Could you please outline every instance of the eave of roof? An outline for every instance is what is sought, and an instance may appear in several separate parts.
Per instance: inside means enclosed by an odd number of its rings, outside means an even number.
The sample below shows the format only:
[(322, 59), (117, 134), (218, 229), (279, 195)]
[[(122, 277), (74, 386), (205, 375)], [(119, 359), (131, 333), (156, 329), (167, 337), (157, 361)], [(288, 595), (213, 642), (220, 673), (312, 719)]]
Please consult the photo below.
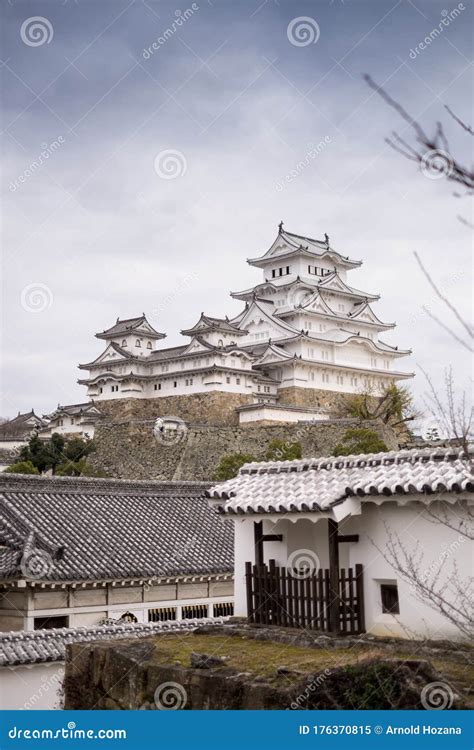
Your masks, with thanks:
[[(120, 335), (140, 332), (150, 338), (159, 339), (165, 338), (166, 334), (156, 331), (151, 325), (144, 314), (142, 316), (135, 318), (119, 320), (118, 318), (116, 323), (108, 329), (95, 334), (96, 338), (107, 339)], [(151, 329), (140, 331), (140, 326), (145, 323)]]
[[(255, 258), (247, 259), (248, 264), (259, 267), (267, 264), (273, 260), (282, 260), (289, 257), (303, 253), (307, 254), (308, 256), (320, 258), (326, 255), (334, 258), (342, 265), (346, 267), (357, 267), (361, 265), (363, 261), (352, 260), (347, 256), (343, 256), (332, 248), (325, 242), (294, 234), (280, 229), (279, 233), (268, 250), (261, 256)], [(272, 255), (271, 252), (279, 237), (282, 237), (293, 250), (287, 253)], [(308, 242), (314, 246), (314, 250), (310, 249), (309, 246), (303, 247), (300, 240)]]
[[(407, 496), (424, 497), (425, 501), (444, 499), (455, 501), (455, 497), (449, 498), (450, 493), (474, 493), (474, 480), (471, 464), (460, 449), (429, 448), (420, 450), (405, 450), (382, 453), (336, 457), (312, 458), (295, 461), (252, 463), (242, 467), (237, 477), (215, 486), (206, 491), (206, 495), (222, 514), (333, 513), (336, 507), (348, 500), (367, 497), (368, 501), (380, 503), (388, 498), (398, 500), (402, 504), (408, 500)], [(346, 507), (347, 514), (358, 512), (356, 504), (351, 507)]]

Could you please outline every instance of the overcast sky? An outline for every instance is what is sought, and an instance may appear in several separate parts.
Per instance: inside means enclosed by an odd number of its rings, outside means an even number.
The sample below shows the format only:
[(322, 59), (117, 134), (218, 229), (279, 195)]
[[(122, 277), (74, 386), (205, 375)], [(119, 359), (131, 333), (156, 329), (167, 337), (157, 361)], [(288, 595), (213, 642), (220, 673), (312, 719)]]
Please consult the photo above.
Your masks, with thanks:
[[(43, 414), (61, 403), (86, 401), (76, 364), (93, 360), (104, 346), (94, 335), (117, 319), (147, 313), (155, 328), (168, 334), (166, 345), (181, 344), (180, 329), (193, 326), (202, 310), (217, 316), (237, 314), (241, 305), (228, 294), (260, 282), (260, 270), (247, 266), (245, 259), (262, 254), (272, 242), (281, 218), (289, 231), (321, 238), (327, 232), (335, 249), (365, 263), (348, 277), (353, 286), (382, 295), (374, 310), (385, 321), (397, 321), (398, 327), (383, 338), (413, 352), (402, 367), (416, 372), (421, 364), (440, 384), (444, 367), (451, 363), (466, 386), (470, 362), (460, 346), (420, 310), (423, 303), (444, 320), (446, 315), (417, 266), (412, 253), (418, 250), (442, 291), (468, 316), (472, 233), (456, 216), (470, 217), (467, 199), (453, 197), (453, 185), (424, 174), (383, 142), (393, 129), (410, 136), (406, 124), (363, 82), (368, 72), (432, 132), (438, 119), (445, 123), (452, 151), (469, 163), (470, 141), (442, 108), (446, 104), (469, 121), (472, 3), (465, 1), (457, 18), (447, 16), (458, 4), (444, 0), (313, 1), (201, 0), (197, 3), (144, 0), (6, 0), (3, 4), (2, 128), (3, 158), (2, 242), (3, 248), (3, 416), (33, 408)], [(420, 373), (412, 385), (418, 399), (426, 388)], [(436, 28), (442, 30), (424, 50), (418, 46)]]

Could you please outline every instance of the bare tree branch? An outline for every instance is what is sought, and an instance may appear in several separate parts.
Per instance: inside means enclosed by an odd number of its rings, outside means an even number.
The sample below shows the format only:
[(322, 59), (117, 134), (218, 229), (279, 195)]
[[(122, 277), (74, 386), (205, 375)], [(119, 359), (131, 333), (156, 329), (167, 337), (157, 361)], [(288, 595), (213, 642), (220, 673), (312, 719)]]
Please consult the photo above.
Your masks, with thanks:
[[(408, 112), (368, 75), (364, 75), (365, 81), (413, 130), (416, 142), (421, 145), (419, 149), (415, 149), (411, 146), (395, 132), (391, 139), (386, 139), (387, 143), (395, 150), (410, 160), (418, 162), (421, 168), (431, 173), (442, 172), (447, 180), (462, 185), (470, 195), (474, 190), (474, 171), (472, 167), (465, 166), (453, 156), (450, 150), (448, 141), (441, 122), (437, 122), (434, 136), (430, 137), (421, 126)], [(472, 128), (467, 125), (447, 107), (448, 114), (467, 132), (473, 134)]]
[(462, 120), (452, 111), (448, 105), (444, 105), (446, 109), (451, 116), (465, 131), (474, 136), (474, 129)]

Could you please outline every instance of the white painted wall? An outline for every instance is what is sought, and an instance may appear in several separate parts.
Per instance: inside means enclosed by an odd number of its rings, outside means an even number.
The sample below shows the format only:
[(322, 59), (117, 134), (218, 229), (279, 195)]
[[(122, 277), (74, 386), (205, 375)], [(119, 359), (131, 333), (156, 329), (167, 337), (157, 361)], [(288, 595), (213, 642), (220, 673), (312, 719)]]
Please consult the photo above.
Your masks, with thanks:
[(60, 709), (62, 701), (61, 693), (64, 674), (64, 662), (54, 662), (29, 665), (24, 665), (0, 668), (0, 710), (45, 710)]
[[(440, 581), (447, 581), (456, 564), (461, 575), (467, 579), (472, 570), (473, 544), (445, 525), (432, 523), (423, 512), (423, 507), (414, 495), (407, 506), (399, 506), (394, 502), (387, 501), (378, 506), (371, 502), (362, 502), (362, 515), (349, 517), (339, 524), (342, 534), (359, 534), (359, 542), (340, 544), (340, 567), (354, 566), (360, 562), (364, 567), (366, 630), (376, 635), (438, 639), (460, 639), (460, 633), (443, 615), (420, 601), (411, 589), (378, 550), (386, 550), (387, 534), (384, 524), (401, 539), (406, 547), (413, 550), (418, 542), (423, 553), (422, 572), (440, 570)], [(311, 513), (311, 519), (304, 518), (293, 523), (286, 519), (264, 520), (264, 533), (283, 534), (283, 542), (264, 544), (265, 562), (272, 558), (280, 565), (286, 566), (290, 555), (299, 550), (310, 550), (317, 554), (322, 568), (328, 567), (327, 521), (319, 515)], [(246, 616), (245, 561), (254, 561), (254, 521), (260, 517), (235, 519), (235, 615)], [(397, 583), (400, 603), (400, 615), (382, 613), (380, 583)], [(452, 511), (457, 522), (465, 511), (458, 502)]]
[[(246, 423), (258, 421), (262, 421), (289, 422), (294, 423), (302, 421), (323, 421), (329, 419), (329, 415), (321, 413), (320, 414), (308, 411), (303, 408), (299, 410), (294, 410), (278, 408), (274, 408), (270, 405), (261, 404), (258, 408), (250, 410), (243, 410), (239, 412), (239, 423)], [(262, 393), (262, 397), (266, 395)]]

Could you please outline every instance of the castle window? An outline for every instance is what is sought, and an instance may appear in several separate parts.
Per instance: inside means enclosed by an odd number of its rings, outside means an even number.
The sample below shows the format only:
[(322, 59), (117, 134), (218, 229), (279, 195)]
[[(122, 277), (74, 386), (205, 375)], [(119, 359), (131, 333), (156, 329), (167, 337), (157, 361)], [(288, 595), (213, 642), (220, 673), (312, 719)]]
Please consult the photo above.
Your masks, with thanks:
[(67, 628), (69, 624), (69, 620), (68, 616), (62, 616), (52, 615), (54, 616), (36, 617), (34, 619), (34, 630), (38, 630), (60, 628)]
[(135, 346), (137, 347), (141, 347), (141, 343), (140, 339), (137, 339), (136, 342)]
[(127, 342), (125, 338), (123, 341), (122, 339), (122, 347), (127, 347)]
[(351, 377), (351, 385), (353, 386), (357, 386), (358, 384), (358, 379), (355, 377)]
[(261, 390), (260, 384), (258, 387), (257, 385), (257, 391), (260, 392)]
[(155, 382), (154, 386), (154, 390), (156, 390), (154, 391), (161, 390), (161, 383), (156, 384)]
[(236, 379), (236, 384), (239, 385), (240, 383), (240, 379), (238, 376)]
[(224, 345), (223, 341), (224, 340), (220, 339), (218, 341), (218, 347), (223, 347)]
[(344, 383), (344, 379), (343, 376), (339, 375), (337, 377), (337, 383), (341, 385)]
[(226, 378), (226, 383), (229, 384), (231, 383), (231, 379), (228, 375)]
[(190, 378), (190, 385), (193, 385), (193, 378)]
[(147, 344), (147, 349), (152, 349), (152, 343), (149, 341)]
[(103, 393), (103, 387), (100, 387), (99, 389), (99, 393)]
[(381, 584), (380, 587), (382, 610), (383, 613), (392, 614), (399, 614), (400, 612), (398, 590), (397, 584)]
[(275, 278), (276, 276), (276, 269), (273, 269), (272, 272), (272, 278)]
[(119, 388), (119, 386), (117, 385), (112, 385), (111, 387), (111, 391), (114, 392), (118, 392)]
[(289, 275), (290, 273), (290, 268), (288, 265), (286, 268), (286, 274)]
[(176, 388), (177, 386), (177, 381), (174, 381), (173, 383), (173, 387)]
[(323, 373), (322, 376), (322, 382), (329, 383), (329, 374), (325, 373)]

